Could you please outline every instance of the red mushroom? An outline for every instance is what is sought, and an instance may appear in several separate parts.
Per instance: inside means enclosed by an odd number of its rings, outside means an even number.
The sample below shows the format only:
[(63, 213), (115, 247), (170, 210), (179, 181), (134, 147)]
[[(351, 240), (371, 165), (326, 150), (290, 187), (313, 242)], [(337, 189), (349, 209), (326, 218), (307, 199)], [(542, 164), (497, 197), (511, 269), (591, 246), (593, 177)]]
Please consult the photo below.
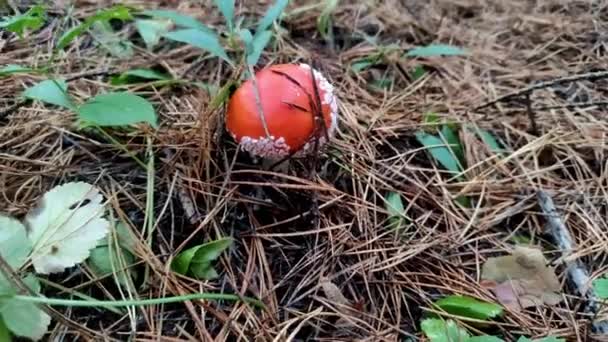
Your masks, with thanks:
[[(318, 146), (320, 147), (327, 143), (324, 132), (315, 130), (315, 121), (318, 115), (315, 111), (315, 91), (313, 87), (310, 65), (304, 64), (280, 64), (263, 69), (256, 73), (256, 81), (259, 92), (259, 103), (256, 99), (254, 84), (250, 78), (238, 88), (229, 101), (226, 116), (226, 126), (228, 131), (244, 150), (252, 155), (272, 160), (282, 159), (290, 155), (301, 156), (309, 154), (313, 151), (315, 139), (319, 139)], [(320, 72), (313, 70), (320, 102), (322, 115), (327, 129), (327, 137), (331, 138), (334, 134), (337, 124), (337, 100), (333, 93), (333, 87)], [(259, 109), (260, 104), (264, 117), (262, 118)], [(313, 104), (311, 109), (311, 99)]]

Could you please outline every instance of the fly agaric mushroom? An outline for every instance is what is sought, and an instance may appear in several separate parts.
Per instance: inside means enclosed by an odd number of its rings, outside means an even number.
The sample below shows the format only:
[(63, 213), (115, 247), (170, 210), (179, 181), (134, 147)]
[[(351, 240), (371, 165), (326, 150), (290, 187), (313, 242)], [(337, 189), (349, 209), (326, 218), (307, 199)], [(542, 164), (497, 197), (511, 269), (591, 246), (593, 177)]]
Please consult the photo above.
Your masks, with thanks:
[[(228, 104), (226, 116), (226, 126), (228, 131), (244, 150), (255, 156), (271, 160), (277, 160), (290, 156), (304, 156), (313, 152), (316, 138), (318, 140), (317, 147), (323, 146), (334, 134), (337, 124), (337, 100), (333, 93), (333, 87), (321, 73), (313, 69), (316, 86), (314, 88), (310, 65), (305, 64), (279, 64), (263, 69), (255, 74), (259, 95), (257, 99), (252, 79), (247, 80), (235, 91)], [(325, 123), (326, 133), (317, 129), (321, 116)], [(321, 110), (316, 110), (315, 91), (317, 89)], [(263, 117), (259, 110), (262, 106)]]

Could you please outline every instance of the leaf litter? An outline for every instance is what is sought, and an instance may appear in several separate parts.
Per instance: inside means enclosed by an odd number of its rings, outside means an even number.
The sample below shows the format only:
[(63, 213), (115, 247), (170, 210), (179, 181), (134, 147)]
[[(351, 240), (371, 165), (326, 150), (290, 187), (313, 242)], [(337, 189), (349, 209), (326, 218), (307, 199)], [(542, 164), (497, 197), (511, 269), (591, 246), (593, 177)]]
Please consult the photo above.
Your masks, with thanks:
[(501, 303), (511, 309), (517, 311), (534, 306), (551, 305), (557, 305), (562, 301), (561, 284), (553, 268), (547, 266), (547, 261), (540, 249), (520, 245), (516, 245), (510, 255), (490, 258), (482, 265), (482, 284), (493, 292)]

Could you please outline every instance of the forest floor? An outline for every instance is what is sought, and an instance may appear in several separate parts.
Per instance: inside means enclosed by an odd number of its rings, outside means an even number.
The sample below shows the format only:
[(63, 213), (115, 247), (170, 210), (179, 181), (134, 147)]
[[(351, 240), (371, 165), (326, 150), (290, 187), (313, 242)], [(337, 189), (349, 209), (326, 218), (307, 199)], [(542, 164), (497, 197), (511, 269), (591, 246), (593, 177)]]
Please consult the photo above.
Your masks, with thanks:
[[(608, 265), (607, 119), (608, 79), (601, 72), (608, 69), (608, 5), (592, 1), (488, 1), (460, 0), (402, 1), (340, 1), (330, 14), (332, 34), (323, 38), (316, 24), (326, 2), (293, 1), (273, 27), (273, 38), (257, 63), (256, 70), (272, 63), (313, 63), (334, 86), (339, 103), (339, 131), (318, 157), (314, 178), (310, 178), (308, 159), (292, 159), (287, 170), (270, 172), (238, 148), (223, 126), (225, 105), (211, 106), (215, 93), (190, 84), (136, 83), (112, 86), (110, 77), (135, 68), (152, 69), (218, 89), (241, 76), (242, 68), (234, 68), (201, 49), (165, 40), (148, 50), (131, 21), (118, 24), (117, 33), (132, 49), (129, 55), (112, 54), (87, 33), (75, 38), (62, 52), (50, 56), (58, 36), (96, 11), (111, 6), (109, 1), (77, 1), (69, 8), (49, 4), (45, 25), (20, 39), (15, 33), (0, 30), (0, 68), (11, 63), (36, 68), (53, 59), (53, 73), (67, 80), (70, 94), (80, 103), (101, 92), (122, 89), (150, 100), (158, 116), (158, 129), (142, 123), (130, 129), (108, 128), (103, 133), (78, 128), (74, 111), (36, 101), (19, 102), (22, 91), (49, 76), (30, 73), (7, 74), (0, 77), (0, 212), (21, 218), (53, 187), (71, 181), (85, 181), (100, 187), (112, 210), (138, 239), (133, 287), (118, 286), (113, 276), (97, 277), (85, 263), (43, 278), (45, 297), (72, 298), (76, 292), (101, 300), (161, 298), (203, 292), (237, 294), (262, 300), (264, 310), (241, 301), (201, 300), (124, 308), (56, 307), (47, 338), (128, 340), (305, 341), (396, 341), (425, 339), (420, 323), (433, 312), (454, 320), (472, 335), (490, 334), (508, 341), (551, 336), (573, 341), (592, 340), (594, 321), (608, 317), (602, 306), (594, 316), (585, 310), (588, 299), (569, 278), (565, 262), (576, 260), (588, 271), (589, 281), (602, 277)], [(521, 242), (540, 248), (559, 279), (558, 303), (535, 305), (519, 310), (505, 307), (503, 314), (480, 325), (454, 315), (440, 314), (432, 303), (447, 296), (461, 295), (496, 304), (498, 299), (481, 278), (483, 264), (491, 257), (508, 255)], [(229, 236), (235, 240), (213, 263), (218, 277), (207, 280), (171, 272), (170, 262), (176, 254), (190, 247)], [(420, 132), (434, 133), (431, 119), (451, 123), (458, 136), (463, 166), (457, 177), (447, 172), (418, 138)], [(189, 15), (220, 32), (228, 29), (213, 1), (128, 1), (120, 3), (142, 9), (165, 8)], [(546, 227), (547, 219), (539, 203), (539, 190), (551, 197), (575, 245), (566, 257)], [(447, 44), (466, 50), (466, 55), (411, 57), (403, 53), (429, 44)], [(268, 1), (237, 1), (234, 14), (257, 21), (272, 3)], [(504, 150), (501, 155), (489, 147), (477, 133), (464, 127), (479, 127), (497, 139)], [(572, 83), (550, 81), (589, 73)], [(550, 82), (531, 91), (525, 90), (540, 82)], [(468, 206), (455, 198), (468, 198)]]

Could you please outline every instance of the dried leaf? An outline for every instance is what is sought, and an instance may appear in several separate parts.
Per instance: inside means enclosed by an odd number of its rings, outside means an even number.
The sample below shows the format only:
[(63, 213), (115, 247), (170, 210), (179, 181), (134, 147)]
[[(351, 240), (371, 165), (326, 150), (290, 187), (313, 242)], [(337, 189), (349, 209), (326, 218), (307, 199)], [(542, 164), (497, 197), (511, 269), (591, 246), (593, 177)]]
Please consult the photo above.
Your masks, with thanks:
[(342, 305), (350, 305), (350, 303), (342, 293), (340, 289), (333, 283), (328, 279), (324, 278), (321, 282), (321, 286), (326, 296), (331, 302), (336, 303)]
[(505, 306), (517, 311), (527, 307), (558, 304), (562, 299), (560, 295), (561, 286), (553, 268), (547, 266), (547, 261), (540, 250), (522, 246), (516, 246), (511, 255), (487, 259), (482, 269), (483, 285), (493, 291), (499, 301)]

